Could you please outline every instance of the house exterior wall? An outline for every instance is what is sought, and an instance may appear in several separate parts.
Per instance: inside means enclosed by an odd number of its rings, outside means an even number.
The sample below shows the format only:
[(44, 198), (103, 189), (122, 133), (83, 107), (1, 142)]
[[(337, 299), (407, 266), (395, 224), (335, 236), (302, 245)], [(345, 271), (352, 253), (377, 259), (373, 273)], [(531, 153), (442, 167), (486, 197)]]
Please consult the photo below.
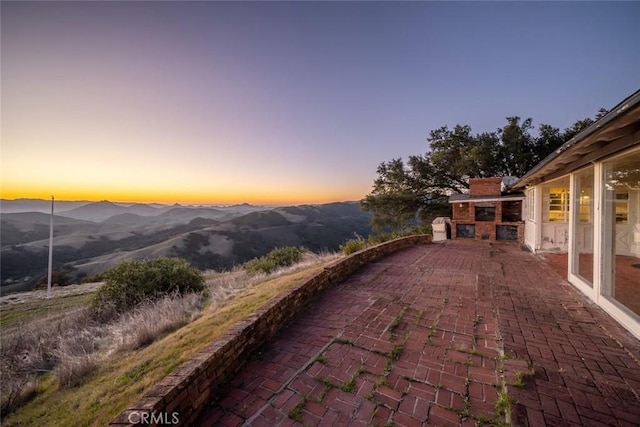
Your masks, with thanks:
[[(640, 234), (636, 235), (635, 230), (640, 231), (640, 183), (633, 177), (624, 189), (615, 189), (620, 180), (640, 170), (640, 135), (636, 135), (638, 145), (614, 155), (594, 161), (590, 167), (571, 172), (553, 181), (528, 187), (525, 192), (525, 206), (524, 244), (534, 252), (567, 252), (567, 280), (640, 339), (640, 307), (634, 295), (640, 295), (640, 270), (634, 270), (631, 264), (640, 264)], [(558, 220), (550, 221), (548, 204), (553, 203), (549, 195), (549, 188), (556, 188), (567, 187), (569, 194), (569, 210), (566, 222)], [(593, 198), (588, 208), (589, 218), (580, 209), (583, 195), (578, 184), (580, 176), (587, 169), (593, 169), (593, 191), (587, 196)], [(616, 166), (620, 163), (625, 163), (625, 173), (616, 174)], [(620, 268), (621, 262), (626, 264), (626, 273)], [(581, 271), (591, 272), (587, 278)], [(584, 267), (585, 260), (593, 265)]]

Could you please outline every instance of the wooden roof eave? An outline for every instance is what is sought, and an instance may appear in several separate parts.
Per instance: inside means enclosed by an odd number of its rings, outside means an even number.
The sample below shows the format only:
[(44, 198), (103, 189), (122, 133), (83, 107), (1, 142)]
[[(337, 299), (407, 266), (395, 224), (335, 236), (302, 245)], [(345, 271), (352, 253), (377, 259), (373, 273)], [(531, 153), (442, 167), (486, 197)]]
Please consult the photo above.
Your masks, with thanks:
[(638, 134), (640, 130), (640, 89), (624, 100), (603, 117), (568, 141), (547, 157), (540, 162), (509, 188), (513, 190), (521, 190), (526, 187), (555, 179), (585, 166), (590, 163), (620, 151), (634, 145), (640, 144), (640, 139)]

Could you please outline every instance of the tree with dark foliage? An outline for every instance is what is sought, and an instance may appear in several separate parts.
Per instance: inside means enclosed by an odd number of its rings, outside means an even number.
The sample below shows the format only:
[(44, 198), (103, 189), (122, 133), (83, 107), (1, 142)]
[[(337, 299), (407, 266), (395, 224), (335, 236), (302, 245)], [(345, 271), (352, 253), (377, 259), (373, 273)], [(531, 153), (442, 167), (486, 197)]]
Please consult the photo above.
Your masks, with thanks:
[(533, 135), (534, 126), (531, 117), (524, 120), (517, 116), (507, 117), (507, 124), (493, 132), (473, 134), (470, 126), (456, 125), (452, 130), (445, 126), (431, 131), (427, 139), (428, 149), (424, 155), (411, 155), (406, 163), (400, 158), (380, 163), (372, 191), (361, 202), (362, 209), (373, 213), (372, 226), (378, 230), (387, 229), (400, 230), (416, 224), (419, 220), (428, 221), (437, 216), (450, 216), (451, 209), (447, 199), (450, 194), (467, 192), (469, 179), (496, 176), (521, 176), (563, 144), (607, 113), (606, 109), (600, 109), (594, 119), (589, 118), (578, 121), (563, 131), (548, 124), (540, 124), (537, 135)]

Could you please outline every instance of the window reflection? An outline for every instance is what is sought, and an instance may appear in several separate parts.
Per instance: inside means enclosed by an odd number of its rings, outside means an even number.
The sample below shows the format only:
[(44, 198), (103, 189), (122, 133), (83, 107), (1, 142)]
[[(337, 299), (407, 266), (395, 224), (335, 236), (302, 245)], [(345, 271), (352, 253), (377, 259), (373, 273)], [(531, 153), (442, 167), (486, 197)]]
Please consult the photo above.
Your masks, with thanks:
[(634, 231), (640, 229), (640, 150), (636, 152), (604, 163), (604, 202), (603, 219), (604, 223), (603, 232), (603, 267), (604, 275), (601, 293), (615, 303), (620, 305), (636, 315), (640, 315), (640, 271), (636, 266), (640, 261), (640, 234)]

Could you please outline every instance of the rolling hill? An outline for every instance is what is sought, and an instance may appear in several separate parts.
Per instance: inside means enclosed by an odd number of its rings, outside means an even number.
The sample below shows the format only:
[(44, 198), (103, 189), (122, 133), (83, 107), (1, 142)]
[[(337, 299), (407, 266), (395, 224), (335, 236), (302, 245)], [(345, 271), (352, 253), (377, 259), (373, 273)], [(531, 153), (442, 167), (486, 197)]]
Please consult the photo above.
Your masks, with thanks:
[[(130, 206), (121, 206), (107, 201), (88, 204), (66, 212), (76, 217), (95, 218), (91, 221), (57, 215), (54, 219), (54, 268), (70, 270), (76, 279), (102, 272), (123, 260), (173, 256), (183, 257), (201, 269), (223, 270), (265, 254), (274, 248), (284, 246), (303, 246), (313, 251), (333, 251), (356, 233), (365, 237), (371, 233), (369, 214), (361, 210), (358, 202), (345, 202), (320, 205), (307, 205), (271, 208), (242, 205), (226, 207), (153, 207), (149, 210), (139, 205), (133, 207), (136, 212), (157, 212), (157, 215), (142, 215), (129, 210)], [(20, 289), (28, 288), (40, 277), (46, 273), (49, 215), (33, 212), (27, 213), (3, 214), (0, 222), (2, 229), (2, 291), (6, 294), (18, 282)]]
[[(0, 213), (4, 214), (24, 212), (32, 212), (51, 213), (51, 200), (37, 199), (30, 199), (22, 198), (20, 199), (0, 199)], [(57, 214), (91, 203), (89, 201), (56, 201), (54, 210)]]
[[(64, 216), (76, 219), (82, 219), (96, 222), (100, 222), (118, 214), (129, 213), (140, 214), (140, 212), (133, 212), (132, 210), (141, 211), (139, 204), (132, 208), (107, 201), (100, 201), (81, 206), (64, 212)], [(156, 208), (145, 206), (147, 207), (145, 216), (160, 214), (162, 211)]]

